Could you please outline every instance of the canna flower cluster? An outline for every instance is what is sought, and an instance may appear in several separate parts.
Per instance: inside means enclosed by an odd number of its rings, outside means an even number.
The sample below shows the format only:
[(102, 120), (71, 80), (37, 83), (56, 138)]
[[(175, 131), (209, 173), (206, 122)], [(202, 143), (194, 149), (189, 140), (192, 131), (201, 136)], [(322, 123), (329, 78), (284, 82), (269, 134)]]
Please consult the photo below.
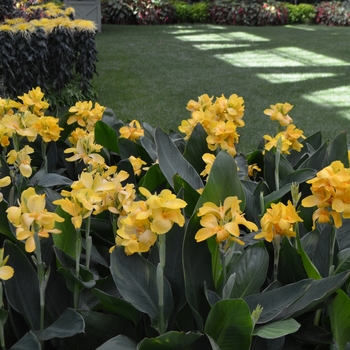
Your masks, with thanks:
[(202, 227), (196, 234), (195, 238), (197, 242), (203, 241), (215, 235), (215, 238), (217, 243), (234, 241), (244, 246), (244, 242), (240, 238), (240, 230), (239, 225), (243, 225), (251, 231), (257, 231), (258, 227), (252, 222), (246, 220), (241, 210), (239, 204), (242, 202), (236, 196), (226, 197), (223, 205), (218, 206), (211, 202), (206, 202), (199, 210), (197, 215), (201, 218), (200, 223)]
[(317, 210), (313, 214), (313, 229), (316, 225), (316, 220), (320, 223), (333, 223), (337, 229), (342, 225), (342, 218), (350, 218), (350, 168), (345, 168), (343, 163), (339, 161), (334, 161), (328, 166), (324, 168), (317, 173), (315, 178), (308, 180), (306, 183), (311, 184), (311, 190), (312, 194), (302, 200), (302, 206), (307, 207), (312, 207), (317, 206)]
[(92, 101), (78, 101), (75, 105), (70, 108), (69, 111), (71, 114), (68, 119), (67, 123), (68, 125), (72, 124), (76, 122), (80, 127), (86, 128), (86, 130), (90, 132), (94, 130), (94, 127), (97, 121), (101, 120), (103, 114), (106, 108), (100, 105), (97, 101), (92, 109)]
[(237, 152), (236, 149), (236, 145), (239, 140), (239, 135), (237, 132), (237, 127), (243, 127), (245, 124), (242, 119), (244, 115), (244, 101), (242, 97), (239, 97), (235, 94), (231, 95), (228, 99), (223, 96), (216, 98), (215, 103), (212, 103), (213, 97), (209, 97), (206, 93), (198, 98), (198, 102), (191, 100), (188, 103), (187, 108), (191, 113), (191, 119), (183, 120), (179, 129), (182, 133), (186, 134), (185, 139), (189, 138), (195, 126), (199, 123), (203, 126), (208, 135), (207, 139), (208, 147), (212, 152), (219, 148), (227, 151), (230, 155), (235, 156)]
[(40, 238), (49, 238), (49, 233), (58, 234), (62, 232), (55, 228), (55, 223), (64, 221), (65, 220), (55, 213), (48, 212), (46, 208), (45, 194), (40, 195), (36, 193), (34, 188), (30, 187), (22, 192), (19, 206), (11, 206), (6, 210), (8, 219), (16, 228), (16, 236), (18, 240), (25, 241), (25, 250), (30, 253), (34, 251), (36, 246), (35, 243), (34, 234), (37, 233)]
[[(182, 227), (185, 223), (185, 219), (181, 211), (188, 203), (178, 198), (171, 191), (166, 189), (157, 194), (151, 194), (146, 188), (140, 187), (139, 191), (146, 199), (133, 202), (129, 208), (129, 210), (125, 216), (121, 216), (118, 222), (118, 227), (116, 239), (116, 244), (123, 246), (127, 255), (146, 252), (154, 245), (157, 239), (157, 235), (161, 235), (167, 233), (172, 227), (174, 223)], [(110, 253), (114, 248), (112, 246)]]
[(132, 141), (136, 141), (137, 140), (141, 137), (144, 136), (144, 130), (141, 126), (139, 122), (136, 120), (132, 120), (128, 125), (124, 126), (119, 129), (121, 139), (122, 138), (126, 138)]
[(295, 237), (296, 233), (293, 228), (294, 224), (303, 221), (298, 215), (296, 210), (291, 201), (288, 201), (287, 206), (281, 202), (277, 203), (272, 203), (263, 216), (260, 221), (261, 227), (261, 232), (253, 237), (256, 239), (264, 238), (266, 241), (271, 242), (274, 240), (275, 236), (280, 236)]
[(293, 123), (292, 125), (293, 120), (287, 113), (294, 107), (288, 103), (283, 104), (278, 102), (276, 105), (271, 105), (270, 108), (272, 109), (266, 109), (263, 113), (270, 116), (271, 120), (277, 120), (281, 127), (285, 127), (285, 129), (277, 134), (276, 136), (272, 137), (269, 135), (264, 135), (263, 138), (267, 141), (264, 146), (265, 150), (269, 151), (274, 147), (280, 149), (281, 153), (286, 154), (290, 154), (290, 150), (292, 149), (300, 152), (303, 145), (299, 141), (301, 139), (305, 139), (305, 137), (302, 130), (297, 128)]

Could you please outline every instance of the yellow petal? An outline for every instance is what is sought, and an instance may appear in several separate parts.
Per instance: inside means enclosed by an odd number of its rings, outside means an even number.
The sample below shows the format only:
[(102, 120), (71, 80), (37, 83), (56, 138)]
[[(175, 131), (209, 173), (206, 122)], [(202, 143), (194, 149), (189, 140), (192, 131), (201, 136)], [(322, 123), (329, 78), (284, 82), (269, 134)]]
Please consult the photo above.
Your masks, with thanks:
[(6, 280), (10, 279), (13, 275), (14, 273), (14, 269), (12, 267), (8, 266), (3, 266), (1, 267), (0, 268), (0, 279), (2, 280)]

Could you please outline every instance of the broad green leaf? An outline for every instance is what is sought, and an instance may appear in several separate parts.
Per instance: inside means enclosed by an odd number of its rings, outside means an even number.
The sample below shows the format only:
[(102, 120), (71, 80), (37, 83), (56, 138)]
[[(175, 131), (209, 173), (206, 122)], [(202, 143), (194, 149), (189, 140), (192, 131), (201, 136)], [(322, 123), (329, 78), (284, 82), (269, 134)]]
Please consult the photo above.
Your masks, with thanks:
[(244, 298), (246, 295), (258, 293), (265, 280), (269, 263), (269, 256), (263, 242), (259, 242), (246, 249), (232, 267), (228, 274), (229, 275), (235, 274), (236, 275), (234, 288), (231, 294), (231, 298)]
[(253, 191), (250, 191), (249, 187), (246, 185), (249, 183), (255, 183), (251, 181), (247, 181), (241, 180), (241, 182), (243, 186), (244, 191), (246, 200), (245, 213), (245, 218), (249, 221), (251, 221), (258, 225), (260, 221), (260, 204), (257, 200), (253, 193), (254, 193), (255, 187)]
[(346, 248), (338, 253), (337, 257), (338, 263), (335, 272), (335, 274), (345, 271), (350, 270), (350, 248)]
[(270, 194), (265, 197), (264, 198), (265, 208), (269, 208), (271, 205), (271, 203), (275, 203), (280, 201), (283, 196), (289, 192), (290, 192), (291, 186), (291, 184), (288, 184), (276, 191), (271, 192)]
[(156, 142), (159, 164), (161, 170), (171, 186), (174, 187), (173, 179), (174, 175), (178, 174), (182, 178), (195, 190), (203, 188), (203, 184), (202, 180), (199, 175), (194, 168), (183, 156), (170, 138), (158, 127), (155, 132), (155, 142)]
[(333, 336), (337, 343), (339, 350), (344, 350), (346, 344), (350, 339), (350, 302), (349, 297), (340, 288), (337, 292), (337, 296), (329, 306), (328, 308)]
[(201, 337), (203, 337), (203, 334), (196, 332), (179, 332), (171, 331), (166, 333), (155, 338), (146, 338), (139, 343), (136, 350), (180, 350), (191, 349), (195, 342)]
[(167, 180), (164, 175), (161, 171), (159, 167), (159, 164), (153, 164), (139, 182), (139, 186), (141, 187), (145, 187), (146, 188), (152, 193), (159, 188), (165, 184), (167, 184)]
[(213, 153), (208, 149), (208, 145), (206, 139), (208, 135), (201, 124), (197, 123), (190, 136), (187, 142), (184, 154), (185, 159), (194, 167), (199, 175), (203, 171), (205, 167), (205, 163), (202, 159), (202, 156), (206, 153)]
[(85, 329), (85, 325), (83, 317), (73, 309), (67, 308), (60, 316), (57, 320), (48, 327), (43, 330), (39, 331), (35, 333), (39, 341), (43, 341), (55, 338), (65, 338), (73, 336), (80, 333), (83, 333)]
[(222, 272), (223, 268), (221, 259), (220, 255), (220, 251), (218, 245), (214, 236), (210, 237), (207, 241), (209, 250), (210, 250), (211, 256), (212, 273), (215, 286), (215, 289), (217, 289), (222, 278)]
[(340, 251), (345, 249), (346, 248), (350, 248), (350, 237), (349, 233), (350, 227), (350, 219), (343, 219), (343, 223), (341, 227), (336, 230), (336, 235), (339, 248)]
[(41, 350), (41, 346), (40, 343), (32, 331), (29, 331), (18, 341), (9, 349), (12, 350)]
[[(237, 173), (237, 167), (235, 161), (228, 153), (221, 151), (217, 156), (211, 170), (210, 176), (201, 196), (198, 201), (194, 213), (189, 221), (185, 234), (183, 249), (183, 259), (185, 284), (187, 301), (193, 310), (196, 317), (197, 329), (201, 331), (203, 328), (202, 319), (205, 319), (209, 310), (208, 303), (203, 291), (204, 282), (206, 282), (208, 289), (215, 290), (212, 273), (211, 256), (207, 242), (197, 242), (194, 238), (197, 231), (201, 228), (196, 210), (206, 202), (210, 201), (218, 205), (223, 202), (229, 196), (237, 196), (241, 201), (241, 209), (244, 210), (245, 204), (244, 192)], [(218, 185), (225, 184), (225, 186)]]
[(223, 300), (216, 303), (212, 308), (209, 314), (203, 331), (210, 336), (217, 344), (221, 350), (240, 350), (249, 349), (251, 343), (253, 328), (254, 326), (248, 305), (241, 299), (233, 299), (229, 300)]
[(112, 151), (118, 154), (119, 154), (118, 141), (118, 137), (115, 131), (108, 125), (102, 121), (97, 121), (95, 125), (95, 141), (110, 151)]
[[(149, 262), (140, 255), (136, 254), (129, 256), (126, 255), (123, 247), (117, 245), (111, 255), (111, 272), (114, 280), (121, 294), (125, 300), (129, 302), (137, 309), (142, 312), (146, 313), (150, 316), (153, 328), (159, 329), (159, 323), (160, 311), (158, 303), (158, 294), (156, 278), (156, 267)], [(164, 276), (164, 320), (167, 322), (173, 310), (173, 299), (170, 285)]]
[(307, 169), (303, 168), (305, 169), (300, 169), (295, 171), (287, 176), (280, 182), (280, 186), (281, 188), (289, 184), (296, 183), (300, 184), (316, 176), (317, 171), (313, 169)]
[(265, 325), (255, 327), (253, 334), (254, 336), (258, 336), (262, 338), (269, 339), (275, 339), (289, 334), (294, 333), (300, 328), (300, 325), (296, 320), (292, 319), (286, 319), (288, 320), (283, 320), (275, 322), (270, 323)]
[(335, 137), (329, 144), (327, 150), (324, 160), (323, 165), (323, 167), (325, 167), (332, 163), (332, 162), (337, 160), (341, 161), (344, 165), (345, 167), (349, 167), (348, 146), (348, 144), (347, 135), (345, 131), (343, 131), (338, 134)]
[(152, 158), (151, 158), (146, 150), (140, 144), (125, 138), (119, 138), (118, 143), (119, 150), (120, 156), (123, 159), (127, 159), (131, 156), (133, 156), (137, 158), (139, 157), (149, 165), (151, 165), (153, 162)]
[(45, 187), (62, 186), (69, 186), (72, 184), (72, 180), (64, 176), (58, 174), (52, 173), (48, 173), (50, 174), (46, 174), (40, 178), (37, 184), (39, 186)]
[(311, 280), (310, 286), (302, 296), (291, 305), (282, 311), (275, 319), (276, 321), (282, 319), (291, 318), (289, 317), (295, 318), (320, 305), (325, 301), (343, 285), (346, 281), (349, 276), (349, 272), (345, 273), (343, 273), (333, 276), (317, 280)]
[(75, 259), (76, 253), (76, 247), (77, 233), (71, 220), (72, 217), (67, 213), (59, 206), (58, 206), (55, 212), (65, 220), (62, 222), (56, 222), (55, 227), (56, 228), (62, 231), (60, 234), (54, 234), (52, 235), (55, 246), (65, 253)]
[(326, 155), (328, 144), (328, 142), (324, 142), (322, 146), (318, 148), (315, 152), (311, 154), (309, 158), (304, 161), (299, 167), (299, 169), (305, 168), (314, 169), (318, 171), (319, 170), (323, 168), (323, 163)]
[(120, 298), (115, 297), (104, 292), (98, 289), (94, 288), (92, 291), (102, 304), (107, 311), (123, 317), (134, 323), (136, 325), (139, 321), (141, 317), (141, 313), (137, 309), (127, 302)]
[(115, 350), (119, 349), (126, 350), (137, 350), (137, 343), (132, 340), (129, 338), (123, 335), (119, 335), (104, 343), (95, 350)]
[(284, 237), (280, 251), (278, 270), (278, 281), (285, 285), (299, 281), (305, 279), (309, 277), (307, 274), (303, 265), (302, 259), (300, 255), (296, 249), (292, 246), (288, 238)]
[(6, 281), (3, 281), (8, 301), (12, 308), (22, 315), (31, 329), (39, 329), (40, 323), (40, 309), (39, 286), (39, 282), (37, 274), (32, 264), (28, 259), (32, 259), (30, 257), (25, 255), (17, 246), (9, 241), (5, 241), (4, 248), (4, 256), (9, 255), (9, 259), (7, 264), (13, 268), (15, 272), (12, 278)]
[(299, 340), (304, 343), (309, 344), (331, 344), (333, 341), (332, 335), (330, 332), (319, 326), (313, 325), (312, 323), (304, 322), (303, 321), (302, 325), (294, 336)]

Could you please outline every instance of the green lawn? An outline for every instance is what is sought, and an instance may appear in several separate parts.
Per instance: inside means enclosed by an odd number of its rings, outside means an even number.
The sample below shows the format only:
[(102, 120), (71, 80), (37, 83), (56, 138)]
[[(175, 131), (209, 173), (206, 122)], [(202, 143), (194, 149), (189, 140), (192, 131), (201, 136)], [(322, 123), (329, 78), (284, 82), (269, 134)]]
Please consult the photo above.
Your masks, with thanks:
[(127, 120), (136, 119), (160, 126), (166, 131), (172, 129), (176, 130), (182, 119), (190, 118), (190, 114), (186, 109), (187, 102), (205, 93), (216, 96), (237, 94), (245, 99), (246, 110), (245, 117), (246, 127), (239, 130), (241, 135), (240, 151), (252, 151), (263, 134), (275, 132), (276, 124), (269, 121), (268, 117), (263, 114), (264, 109), (278, 102), (288, 102), (295, 105), (290, 114), (297, 126), (303, 130), (307, 136), (321, 129), (325, 138), (333, 138), (337, 132), (343, 130), (350, 131), (350, 53), (349, 49), (350, 29), (345, 27), (301, 26), (269, 27), (236, 27), (205, 25), (133, 26), (119, 26), (105, 25), (97, 36), (97, 47), (99, 51), (97, 69), (99, 74), (93, 81), (99, 93), (99, 102), (113, 110), (118, 119)]

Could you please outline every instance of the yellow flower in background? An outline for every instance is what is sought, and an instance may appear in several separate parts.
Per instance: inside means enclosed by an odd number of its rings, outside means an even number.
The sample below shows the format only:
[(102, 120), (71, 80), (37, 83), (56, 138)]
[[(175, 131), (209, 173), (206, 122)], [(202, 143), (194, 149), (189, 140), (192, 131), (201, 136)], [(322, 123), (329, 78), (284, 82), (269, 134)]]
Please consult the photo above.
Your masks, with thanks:
[(298, 222), (304, 222), (298, 215), (296, 210), (291, 201), (288, 201), (287, 206), (281, 202), (277, 203), (272, 203), (263, 216), (260, 221), (261, 227), (261, 232), (253, 237), (256, 239), (264, 238), (267, 242), (272, 242), (272, 241), (276, 235), (291, 237), (295, 237), (296, 233), (293, 229), (293, 225)]
[(213, 154), (209, 153), (205, 153), (202, 157), (202, 158), (206, 165), (204, 170), (200, 173), (200, 175), (205, 177), (206, 175), (207, 179), (208, 179), (212, 166), (216, 158), (217, 157)]
[(187, 105), (186, 109), (192, 112), (200, 110), (205, 110), (212, 105), (213, 96), (211, 97), (208, 96), (210, 95), (204, 94), (198, 97), (198, 101), (190, 100)]
[(90, 211), (86, 210), (82, 205), (73, 198), (69, 199), (70, 198), (63, 198), (58, 200), (53, 201), (53, 204), (61, 206), (62, 210), (63, 210), (71, 216), (71, 221), (75, 229), (80, 229), (84, 218), (90, 215)]
[(59, 121), (57, 118), (49, 116), (43, 116), (38, 118), (37, 122), (33, 123), (33, 128), (37, 130), (38, 134), (42, 137), (43, 141), (46, 142), (56, 141), (58, 140), (60, 136), (60, 131), (65, 130), (58, 125)]
[(141, 126), (139, 122), (136, 120), (132, 120), (128, 125), (121, 127), (119, 131), (120, 133), (120, 137), (130, 139), (131, 141), (135, 141), (139, 139), (140, 137), (144, 136), (144, 130)]
[(16, 228), (16, 236), (18, 240), (25, 241), (25, 250), (32, 253), (35, 249), (34, 232), (36, 230), (40, 238), (48, 238), (50, 233), (58, 234), (62, 232), (54, 228), (55, 226), (55, 222), (62, 222), (65, 220), (55, 213), (49, 212), (45, 209), (46, 202), (45, 199), (45, 195), (38, 195), (33, 187), (30, 187), (22, 192), (21, 199), (19, 207), (14, 206), (10, 207), (6, 210), (8, 219)]
[(195, 238), (197, 242), (203, 241), (213, 236), (215, 236), (216, 241), (218, 244), (224, 241), (234, 241), (242, 245), (245, 243), (240, 238), (240, 230), (239, 225), (245, 226), (247, 228), (251, 231), (257, 231), (258, 227), (252, 222), (246, 220), (241, 210), (239, 204), (242, 202), (236, 196), (226, 197), (223, 205), (218, 206), (211, 202), (205, 202), (198, 212), (198, 216), (201, 217), (200, 223), (202, 227), (196, 234)]
[(267, 141), (264, 146), (264, 150), (270, 151), (273, 147), (278, 148), (276, 147), (280, 147), (280, 151), (284, 154), (290, 154), (289, 150), (291, 149), (292, 144), (286, 137), (284, 133), (285, 132), (282, 132), (277, 134), (274, 138), (269, 135), (264, 135), (263, 138)]
[(328, 166), (324, 168), (317, 173), (315, 178), (308, 180), (307, 183), (311, 185), (311, 190), (312, 194), (302, 200), (302, 205), (305, 207), (312, 207), (317, 206), (318, 209), (313, 213), (313, 225), (314, 229), (317, 221), (321, 223), (333, 223), (338, 229), (342, 224), (342, 218), (350, 218), (350, 169), (344, 167), (343, 163), (339, 161), (334, 161)]
[[(0, 179), (0, 188), (9, 186), (11, 184), (11, 180), (10, 176), (5, 176), (5, 177)], [(0, 191), (0, 203), (3, 199), (3, 195)]]
[(21, 105), (21, 104), (13, 100), (9, 99), (4, 99), (0, 97), (0, 121), (4, 115), (7, 114), (11, 115), (14, 114), (13, 108), (18, 109), (19, 109)]
[(49, 103), (47, 101), (43, 100), (44, 96), (44, 93), (42, 92), (40, 87), (36, 87), (34, 90), (34, 88), (28, 92), (29, 93), (18, 97), (23, 102), (23, 106), (20, 107), (20, 111), (24, 112), (28, 110), (28, 109), (34, 114), (38, 116), (42, 116), (47, 108), (49, 107)]
[(37, 121), (38, 117), (34, 114), (29, 111), (25, 111), (24, 113), (16, 113), (12, 115), (6, 114), (2, 119), (0, 123), (7, 129), (7, 134), (12, 136), (14, 132), (21, 136), (26, 137), (30, 142), (35, 141), (37, 135), (37, 131), (33, 128), (33, 124)]
[(293, 124), (289, 124), (286, 129), (284, 133), (285, 133), (286, 137), (291, 143), (292, 150), (293, 149), (299, 152), (300, 152), (303, 146), (299, 141), (300, 138), (304, 139), (307, 138), (303, 135), (303, 131), (301, 129), (297, 129), (295, 125)]
[(283, 103), (278, 103), (274, 105), (270, 105), (270, 109), (266, 109), (264, 110), (264, 114), (270, 116), (271, 121), (272, 120), (276, 120), (279, 122), (281, 126), (286, 126), (293, 122), (292, 118), (288, 115), (289, 112), (293, 107), (294, 106), (288, 103), (281, 104)]
[(90, 134), (87, 130), (80, 128), (75, 128), (77, 129), (73, 130), (68, 138), (68, 141), (74, 146), (76, 146), (78, 141), (81, 139), (83, 139), (88, 138)]
[(11, 165), (15, 165), (15, 167), (19, 169), (20, 172), (24, 177), (29, 178), (32, 174), (31, 159), (32, 158), (28, 155), (34, 153), (34, 149), (27, 145), (25, 145), (22, 149), (17, 152), (14, 150), (9, 151), (7, 155), (7, 163)]
[(244, 101), (242, 97), (238, 97), (238, 94), (233, 94), (227, 99), (223, 94), (221, 97), (217, 98), (213, 106), (213, 110), (214, 110), (216, 114), (220, 116), (220, 120), (227, 121), (232, 121), (238, 127), (243, 127), (245, 124), (242, 119), (244, 115)]
[(137, 158), (133, 156), (130, 156), (129, 159), (130, 163), (131, 162), (133, 169), (135, 175), (140, 176), (142, 171), (142, 166), (148, 164), (139, 157)]
[(7, 280), (13, 277), (14, 273), (14, 269), (10, 266), (6, 265), (9, 258), (9, 256), (6, 256), (4, 259), (4, 249), (3, 247), (0, 251), (0, 280)]

